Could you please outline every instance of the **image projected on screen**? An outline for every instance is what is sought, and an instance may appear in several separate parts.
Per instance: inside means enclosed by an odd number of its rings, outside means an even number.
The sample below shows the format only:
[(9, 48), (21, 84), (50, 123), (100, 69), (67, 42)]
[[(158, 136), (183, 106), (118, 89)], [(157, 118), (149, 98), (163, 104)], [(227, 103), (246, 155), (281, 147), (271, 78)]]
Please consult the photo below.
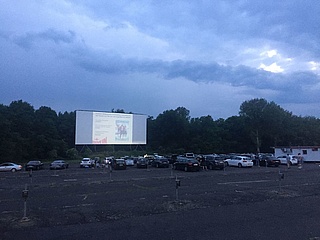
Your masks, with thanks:
[(147, 115), (130, 114), (120, 113), (96, 112), (77, 110), (76, 113), (76, 144), (103, 144), (146, 144), (146, 123)]
[(132, 125), (132, 115), (128, 114), (119, 114), (99, 112), (93, 112), (93, 121), (92, 144), (96, 144), (118, 143), (119, 142), (124, 143), (128, 143), (132, 141), (131, 127)]
[(115, 135), (115, 140), (118, 141), (128, 141), (130, 136), (128, 133), (130, 126), (129, 127), (130, 122), (128, 121), (116, 120), (117, 131)]

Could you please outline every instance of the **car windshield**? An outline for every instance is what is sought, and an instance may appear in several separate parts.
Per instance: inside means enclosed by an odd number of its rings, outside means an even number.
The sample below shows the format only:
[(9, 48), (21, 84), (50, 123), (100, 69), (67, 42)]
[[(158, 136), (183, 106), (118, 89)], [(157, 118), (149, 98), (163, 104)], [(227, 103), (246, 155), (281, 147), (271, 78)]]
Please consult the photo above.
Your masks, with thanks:
[(28, 164), (37, 164), (41, 161), (29, 161)]

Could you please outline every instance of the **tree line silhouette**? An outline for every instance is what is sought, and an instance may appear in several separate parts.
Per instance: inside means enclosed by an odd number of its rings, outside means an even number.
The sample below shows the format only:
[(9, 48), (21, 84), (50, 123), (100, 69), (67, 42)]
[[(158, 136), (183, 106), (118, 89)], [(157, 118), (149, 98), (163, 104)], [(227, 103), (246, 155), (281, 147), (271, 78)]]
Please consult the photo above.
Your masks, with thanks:
[[(145, 152), (167, 154), (190, 152), (207, 154), (212, 153), (231, 153), (235, 152), (242, 153), (273, 152), (272, 146), (320, 146), (320, 119), (312, 116), (303, 117), (294, 115), (273, 102), (269, 102), (261, 97), (243, 102), (240, 106), (239, 115), (224, 119), (220, 118), (215, 120), (210, 115), (199, 117), (191, 118), (189, 110), (183, 107), (179, 107), (174, 110), (167, 110), (155, 117), (149, 116), (147, 120), (147, 146), (141, 146)], [(61, 158), (70, 159), (79, 157), (79, 151), (82, 152), (83, 146), (75, 146), (75, 127), (76, 115), (75, 111), (71, 112), (57, 113), (49, 107), (43, 106), (38, 109), (21, 100), (11, 102), (8, 106), (0, 104), (0, 162), (9, 161), (23, 162), (33, 159), (40, 159), (45, 160)], [(105, 151), (130, 150), (133, 146), (94, 146), (92, 151)], [(112, 110), (112, 112), (124, 112), (124, 109)]]

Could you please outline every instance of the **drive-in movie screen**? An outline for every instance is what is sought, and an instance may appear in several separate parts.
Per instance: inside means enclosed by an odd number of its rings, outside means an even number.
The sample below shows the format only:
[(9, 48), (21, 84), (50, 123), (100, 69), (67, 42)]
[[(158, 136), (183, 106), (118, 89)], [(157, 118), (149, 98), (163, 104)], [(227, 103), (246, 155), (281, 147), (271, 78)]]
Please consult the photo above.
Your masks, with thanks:
[(76, 111), (76, 144), (80, 145), (83, 144), (140, 144), (146, 144), (146, 115), (129, 114), (117, 113), (99, 112), (87, 111)]

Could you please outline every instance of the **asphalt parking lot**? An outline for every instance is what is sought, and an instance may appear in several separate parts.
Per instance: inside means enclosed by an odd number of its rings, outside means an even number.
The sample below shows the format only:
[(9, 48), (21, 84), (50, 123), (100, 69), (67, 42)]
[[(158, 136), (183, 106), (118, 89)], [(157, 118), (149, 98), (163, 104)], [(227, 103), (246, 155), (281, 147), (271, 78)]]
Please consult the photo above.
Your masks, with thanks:
[[(31, 177), (27, 171), (12, 173), (0, 173), (0, 239), (164, 239), (320, 239), (320, 164), (308, 163), (300, 171), (295, 165), (288, 170), (284, 165), (277, 168), (266, 167), (240, 168), (228, 167), (224, 170), (212, 170), (196, 172), (175, 171), (170, 168), (159, 168), (138, 169), (130, 166), (127, 170), (90, 169), (79, 168), (79, 164), (71, 164), (67, 170), (53, 170), (45, 169), (33, 172)], [(26, 204), (26, 212), (24, 212), (25, 203), (21, 193), (25, 188), (29, 189)], [(176, 187), (176, 179), (180, 180), (180, 186)]]

